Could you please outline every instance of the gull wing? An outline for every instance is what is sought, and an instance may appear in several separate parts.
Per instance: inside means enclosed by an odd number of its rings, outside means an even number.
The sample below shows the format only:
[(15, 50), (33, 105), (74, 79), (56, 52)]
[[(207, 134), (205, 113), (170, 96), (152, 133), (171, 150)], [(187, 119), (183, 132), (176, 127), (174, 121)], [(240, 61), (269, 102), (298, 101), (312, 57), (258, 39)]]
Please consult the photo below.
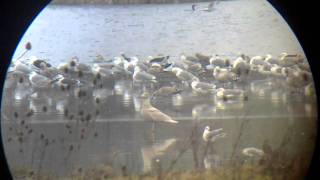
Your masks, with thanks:
[(169, 116), (157, 109), (152, 107), (153, 108), (149, 108), (145, 110), (146, 115), (149, 117), (154, 121), (174, 123), (177, 123), (177, 121), (175, 121)]
[(138, 72), (136, 75), (136, 79), (139, 79), (144, 80), (142, 79), (149, 80), (155, 80), (156, 79), (155, 76), (152, 75), (148, 73), (144, 72)]

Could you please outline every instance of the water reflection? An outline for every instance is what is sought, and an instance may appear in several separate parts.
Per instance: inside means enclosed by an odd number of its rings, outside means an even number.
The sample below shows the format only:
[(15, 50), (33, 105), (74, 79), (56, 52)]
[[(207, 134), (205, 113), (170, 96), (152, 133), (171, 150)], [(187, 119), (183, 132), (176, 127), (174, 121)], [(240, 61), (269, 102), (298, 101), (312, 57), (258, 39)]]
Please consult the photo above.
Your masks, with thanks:
[(176, 140), (175, 138), (171, 138), (171, 139), (164, 140), (163, 142), (159, 143), (159, 142), (155, 144), (148, 147), (145, 147), (141, 148), (141, 153), (143, 160), (143, 172), (150, 172), (153, 166), (152, 164), (156, 162), (159, 163), (159, 157), (161, 160), (161, 156), (165, 155), (167, 150), (172, 146), (175, 144)]

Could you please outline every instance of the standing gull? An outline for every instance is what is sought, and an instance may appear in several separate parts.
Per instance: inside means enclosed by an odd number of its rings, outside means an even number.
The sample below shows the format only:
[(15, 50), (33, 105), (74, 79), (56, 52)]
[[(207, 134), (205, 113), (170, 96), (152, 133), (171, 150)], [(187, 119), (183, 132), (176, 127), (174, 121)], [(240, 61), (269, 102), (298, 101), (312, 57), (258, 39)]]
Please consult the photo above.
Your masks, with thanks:
[(206, 126), (204, 131), (203, 134), (203, 140), (206, 142), (213, 142), (220, 138), (222, 138), (226, 136), (226, 133), (222, 132), (223, 130), (223, 128), (215, 129), (216, 130), (211, 130), (209, 126)]
[(156, 121), (157, 122), (164, 122), (169, 123), (176, 124), (179, 122), (174, 120), (171, 117), (166, 114), (162, 112), (158, 109), (154, 107), (150, 104), (149, 94), (145, 92), (146, 93), (143, 93), (141, 97), (142, 99), (142, 104), (140, 112), (143, 118), (143, 119), (148, 120), (153, 122), (152, 131), (153, 133), (154, 131)]

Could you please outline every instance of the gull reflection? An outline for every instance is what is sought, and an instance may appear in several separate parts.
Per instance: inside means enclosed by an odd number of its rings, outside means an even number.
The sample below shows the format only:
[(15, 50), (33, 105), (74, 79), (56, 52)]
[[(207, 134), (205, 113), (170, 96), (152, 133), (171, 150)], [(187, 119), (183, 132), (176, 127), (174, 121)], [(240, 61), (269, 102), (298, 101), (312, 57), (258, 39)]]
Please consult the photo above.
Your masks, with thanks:
[(125, 86), (125, 82), (121, 81), (117, 81), (114, 86), (114, 90), (116, 95), (123, 95), (124, 91), (124, 90), (126, 87)]
[(124, 92), (122, 98), (122, 102), (125, 108), (126, 107), (130, 107), (132, 101), (132, 97), (131, 93), (127, 90), (125, 91)]
[(220, 157), (221, 156), (219, 156), (215, 154), (209, 154), (204, 157), (204, 161), (203, 161), (205, 169), (209, 169), (216, 168), (220, 166), (222, 161)]
[(204, 104), (200, 104), (202, 105), (195, 105), (192, 110), (192, 115), (193, 119), (198, 119), (202, 117), (206, 117), (211, 116), (216, 112), (216, 108), (212, 105)]
[(177, 94), (173, 96), (172, 97), (172, 102), (173, 106), (180, 107), (184, 104), (182, 95), (178, 94)]
[(172, 139), (168, 139), (160, 143), (155, 144), (147, 147), (141, 148), (141, 152), (143, 160), (143, 172), (149, 172), (152, 168), (152, 162), (156, 159), (154, 158), (158, 158), (166, 153), (170, 146), (171, 147), (174, 143), (175, 145), (176, 139), (174, 138), (170, 138)]
[(219, 110), (236, 110), (243, 109), (244, 107), (244, 102), (242, 101), (226, 101), (218, 100), (220, 101), (216, 101), (216, 109)]
[(279, 105), (280, 101), (281, 101), (280, 92), (276, 91), (272, 92), (271, 93), (271, 101), (274, 105), (278, 106), (276, 105)]

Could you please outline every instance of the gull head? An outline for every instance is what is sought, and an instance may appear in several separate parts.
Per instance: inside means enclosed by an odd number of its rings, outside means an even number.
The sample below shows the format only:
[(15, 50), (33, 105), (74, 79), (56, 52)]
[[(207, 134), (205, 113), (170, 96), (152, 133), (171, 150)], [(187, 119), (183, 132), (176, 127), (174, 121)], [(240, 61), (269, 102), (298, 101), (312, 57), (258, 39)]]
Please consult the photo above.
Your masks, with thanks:
[(205, 131), (210, 131), (210, 126), (206, 126), (205, 129)]

